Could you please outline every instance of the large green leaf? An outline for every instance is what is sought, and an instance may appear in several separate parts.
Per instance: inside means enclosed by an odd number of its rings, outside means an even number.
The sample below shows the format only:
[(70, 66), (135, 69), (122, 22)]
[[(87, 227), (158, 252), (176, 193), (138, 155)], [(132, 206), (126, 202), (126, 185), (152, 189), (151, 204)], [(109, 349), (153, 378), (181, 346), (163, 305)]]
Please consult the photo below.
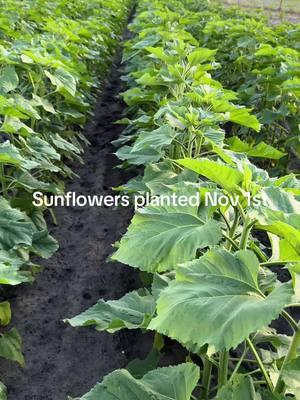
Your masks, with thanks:
[(134, 150), (134, 148), (126, 145), (122, 147), (115, 153), (117, 157), (121, 160), (125, 160), (134, 165), (143, 165), (151, 162), (155, 162), (160, 160), (162, 156), (161, 153), (154, 148), (152, 147), (147, 147), (141, 150), (137, 151)]
[(171, 367), (160, 368), (146, 374), (142, 379), (135, 379), (127, 370), (116, 370), (104, 378), (103, 382), (98, 384), (87, 394), (80, 398), (80, 400), (168, 400), (190, 400), (191, 395), (197, 384), (200, 376), (199, 369), (197, 366), (191, 363), (186, 363)]
[(21, 336), (19, 334), (17, 330), (13, 328), (9, 331), (3, 334), (0, 334), (0, 357), (6, 358), (6, 359), (18, 362), (23, 367), (25, 363), (23, 355), (21, 350), (22, 344)]
[(156, 304), (152, 295), (147, 290), (141, 290), (128, 293), (125, 296), (118, 300), (109, 301), (99, 300), (97, 304), (77, 316), (66, 320), (68, 322), (73, 326), (84, 326), (95, 325), (96, 329), (100, 331), (106, 330), (110, 332), (114, 332), (124, 328), (132, 329), (139, 328), (146, 328), (148, 325), (155, 311)]
[(8, 65), (7, 66), (3, 68), (0, 72), (0, 94), (4, 94), (9, 92), (12, 91), (17, 88), (19, 81), (19, 79), (14, 67), (15, 66)]
[(243, 178), (243, 174), (238, 170), (229, 166), (213, 161), (206, 159), (195, 159), (187, 158), (185, 159), (176, 160), (179, 164), (191, 170), (196, 172), (201, 175), (216, 183), (220, 186), (230, 191), (236, 189), (238, 185), (242, 182)]
[(175, 131), (168, 125), (162, 125), (162, 126), (150, 132), (146, 131), (141, 132), (138, 137), (133, 146), (133, 150), (138, 152), (144, 149), (144, 148), (151, 147), (160, 151), (163, 147), (171, 144), (175, 136)]
[(26, 216), (20, 211), (9, 206), (8, 201), (3, 198), (0, 198), (0, 250), (8, 250), (13, 249), (24, 246), (30, 246), (32, 243), (32, 239), (33, 233), (32, 224), (24, 221)]
[(191, 65), (192, 66), (196, 66), (201, 63), (213, 60), (217, 50), (213, 50), (206, 48), (197, 48), (197, 49), (190, 53), (187, 57), (188, 60)]
[(260, 400), (260, 397), (256, 394), (253, 382), (250, 377), (245, 377), (242, 375), (238, 375), (233, 381), (228, 383), (219, 391), (217, 396), (216, 396), (215, 400)]
[(11, 285), (17, 285), (24, 282), (28, 282), (32, 281), (32, 276), (30, 272), (25, 270), (21, 270), (22, 265), (23, 267), (24, 261), (20, 258), (14, 253), (0, 250), (0, 284)]
[(210, 219), (205, 221), (199, 218), (197, 214), (198, 207), (186, 206), (156, 206), (150, 206), (138, 211), (132, 220), (127, 232), (123, 237), (118, 245), (118, 249), (112, 257), (113, 259), (145, 271), (151, 272), (171, 270), (177, 267), (179, 263), (192, 260), (195, 256), (198, 249), (202, 249), (208, 246), (212, 246), (218, 243), (221, 238), (221, 231), (220, 224), (214, 220)]
[(244, 108), (240, 108), (229, 112), (229, 118), (228, 116), (229, 121), (231, 121), (243, 126), (245, 126), (251, 128), (257, 132), (259, 132), (260, 131), (261, 125), (255, 116), (250, 114), (248, 109)]
[(54, 73), (50, 73), (49, 71), (45, 71), (45, 75), (49, 78), (52, 84), (57, 87), (57, 90), (64, 93), (64, 91), (65, 91), (72, 96), (75, 96), (76, 92), (76, 78), (69, 72), (62, 68), (59, 68), (54, 71)]
[(153, 164), (149, 164), (145, 167), (143, 179), (142, 181), (145, 186), (150, 189), (151, 193), (156, 194), (166, 194), (170, 192), (170, 187), (178, 183), (189, 182), (196, 182), (199, 176), (194, 172), (190, 170), (184, 169), (181, 173), (176, 173), (173, 169), (173, 165), (171, 161), (164, 161), (162, 162)]
[(235, 136), (228, 139), (227, 142), (229, 144), (232, 151), (245, 153), (251, 157), (256, 157), (272, 159), (277, 160), (285, 156), (287, 154), (282, 152), (270, 145), (262, 141), (258, 144), (254, 146), (240, 140), (240, 137)]
[(10, 164), (15, 165), (20, 165), (22, 160), (19, 150), (8, 141), (6, 141), (0, 144), (0, 163)]
[(177, 340), (188, 347), (194, 346), (196, 351), (206, 344), (212, 345), (217, 351), (236, 347), (252, 333), (266, 326), (279, 315), (282, 310), (291, 300), (293, 293), (291, 284), (282, 284), (277, 287), (266, 297), (259, 291), (258, 280), (259, 263), (254, 253), (250, 251), (238, 251), (235, 255), (219, 247), (210, 251), (199, 259), (186, 264), (179, 268), (176, 273), (176, 280), (171, 282), (166, 290), (162, 291), (158, 301), (157, 312), (157, 317), (151, 321), (149, 328), (159, 332)]

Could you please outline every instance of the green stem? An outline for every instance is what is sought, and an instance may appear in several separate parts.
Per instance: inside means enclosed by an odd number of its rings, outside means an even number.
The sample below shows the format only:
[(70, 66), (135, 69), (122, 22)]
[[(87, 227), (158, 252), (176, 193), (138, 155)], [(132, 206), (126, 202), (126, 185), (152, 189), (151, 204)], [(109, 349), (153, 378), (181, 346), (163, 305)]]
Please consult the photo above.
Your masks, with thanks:
[(298, 324), (293, 318), (287, 311), (283, 310), (281, 314), (286, 320), (290, 325), (294, 331), (297, 331), (299, 329)]
[(211, 382), (212, 364), (209, 359), (205, 357), (204, 362), (203, 372), (202, 377), (203, 395), (203, 399), (206, 400), (210, 399), (209, 398), (210, 386)]
[(297, 356), (298, 350), (300, 347), (300, 326), (298, 325), (296, 330), (295, 331), (294, 336), (292, 341), (288, 352), (283, 362), (279, 375), (278, 379), (276, 384), (275, 391), (279, 393), (279, 394), (284, 393), (285, 388), (285, 384), (283, 380), (283, 374), (284, 370), (290, 361), (292, 361)]
[(245, 219), (247, 220), (245, 220), (242, 234), (240, 242), (240, 249), (244, 250), (245, 249), (247, 248), (248, 241), (251, 230), (254, 225), (255, 225), (256, 221), (257, 220), (251, 221), (250, 222), (248, 218)]
[(272, 266), (283, 265), (291, 263), (299, 263), (299, 259), (298, 261), (296, 260), (290, 260), (284, 261), (278, 260), (280, 261), (271, 261), (260, 263), (261, 266), (268, 267)]
[(222, 232), (222, 236), (229, 242), (227, 248), (227, 250), (229, 246), (231, 250), (232, 247), (234, 247), (235, 250), (239, 250), (239, 246), (237, 244), (231, 237), (226, 234), (227, 233)]
[(300, 307), (300, 303), (291, 303), (287, 305), (287, 308), (298, 307)]
[(240, 358), (239, 358), (234, 370), (230, 377), (229, 382), (232, 382), (233, 379), (237, 373), (240, 367), (244, 360), (245, 356), (246, 356), (249, 349), (248, 346), (245, 346), (245, 348)]
[(223, 350), (220, 354), (219, 370), (218, 379), (218, 388), (220, 389), (227, 383), (228, 377), (228, 369), (229, 353), (227, 350)]
[(249, 337), (247, 340), (248, 345), (253, 353), (254, 356), (257, 361), (259, 367), (265, 379), (267, 385), (270, 391), (273, 392), (273, 385), (271, 380), (268, 374), (260, 357), (256, 350), (256, 349)]

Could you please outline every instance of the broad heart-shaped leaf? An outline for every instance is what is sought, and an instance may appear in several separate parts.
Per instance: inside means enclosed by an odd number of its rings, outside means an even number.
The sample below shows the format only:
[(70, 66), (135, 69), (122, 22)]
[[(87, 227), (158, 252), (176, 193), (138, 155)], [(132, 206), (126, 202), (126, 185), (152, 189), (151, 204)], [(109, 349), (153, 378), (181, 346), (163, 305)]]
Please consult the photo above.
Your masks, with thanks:
[(0, 335), (0, 357), (6, 358), (6, 359), (18, 362), (23, 367), (25, 363), (23, 355), (21, 349), (22, 345), (22, 341), (20, 336), (17, 330), (13, 328), (9, 331), (5, 333)]
[(172, 162), (170, 161), (165, 161), (153, 164), (149, 164), (145, 167), (144, 174), (142, 181), (146, 186), (146, 189), (149, 188), (152, 194), (161, 194), (170, 192), (170, 186), (176, 184), (180, 182), (196, 182), (199, 176), (194, 172), (190, 170), (185, 169), (179, 173), (174, 172)]
[(163, 157), (164, 153), (163, 148), (170, 145), (176, 135), (176, 133), (174, 129), (168, 125), (164, 125), (152, 131), (142, 131), (139, 135), (137, 139), (132, 147), (126, 146), (117, 151), (116, 155), (122, 160), (126, 160), (132, 164), (144, 164), (157, 161)]
[(30, 246), (32, 242), (33, 231), (32, 224), (28, 222), (24, 222), (26, 216), (20, 211), (11, 207), (6, 199), (0, 197), (0, 250), (8, 250), (13, 249), (24, 246)]
[(179, 164), (191, 170), (196, 172), (201, 175), (216, 183), (220, 186), (224, 188), (229, 191), (235, 190), (240, 183), (241, 183), (243, 179), (243, 175), (240, 171), (225, 164), (223, 164), (203, 158), (201, 159), (196, 159), (186, 158), (184, 159), (176, 160)]
[(155, 312), (156, 305), (153, 296), (146, 290), (140, 290), (138, 291), (134, 291), (127, 294), (119, 300), (105, 301), (101, 299), (98, 303), (82, 313), (66, 321), (73, 326), (86, 326), (95, 325), (96, 329), (100, 331), (106, 330), (110, 332), (114, 332), (124, 328), (132, 329), (139, 328), (146, 328)]
[(217, 50), (213, 50), (206, 48), (197, 48), (197, 49), (190, 53), (187, 57), (188, 60), (191, 65), (192, 66), (196, 66), (201, 63), (215, 59), (214, 58), (215, 53), (216, 55)]
[(218, 393), (215, 400), (260, 400), (260, 397), (256, 394), (253, 382), (250, 377), (246, 377), (242, 375), (237, 375), (235, 379), (231, 382), (227, 383)]
[(170, 400), (190, 400), (191, 395), (197, 384), (200, 377), (199, 367), (191, 363), (186, 363), (171, 367), (159, 368), (148, 373), (141, 379), (135, 379), (127, 370), (116, 370), (104, 378), (103, 382), (98, 384), (87, 394), (80, 398), (80, 400)]
[(250, 114), (248, 109), (244, 108), (240, 108), (229, 112), (229, 115), (228, 120), (237, 123), (237, 124), (251, 128), (257, 132), (259, 132), (261, 127), (261, 125), (255, 116)]
[(18, 149), (8, 141), (6, 141), (0, 144), (0, 163), (15, 165), (17, 165), (17, 166), (21, 164), (22, 158), (20, 154)]
[(75, 96), (76, 92), (76, 79), (71, 73), (67, 71), (62, 68), (57, 68), (54, 73), (50, 73), (49, 71), (45, 71), (45, 75), (49, 78), (52, 84), (57, 87), (57, 90), (61, 92), (66, 92), (72, 96)]
[(251, 157), (258, 157), (272, 159), (277, 160), (285, 156), (287, 154), (278, 150), (272, 146), (262, 141), (254, 147), (246, 142), (241, 141), (239, 137), (235, 136), (228, 139), (227, 142), (229, 145), (231, 150), (235, 152), (241, 152), (246, 154)]
[(291, 300), (293, 293), (291, 284), (283, 284), (278, 287), (265, 298), (261, 293), (257, 283), (259, 267), (259, 263), (254, 253), (250, 251), (239, 251), (234, 254), (220, 248), (214, 248), (199, 259), (185, 264), (176, 271), (176, 280), (171, 282), (168, 287), (162, 291), (158, 300), (157, 315), (150, 323), (149, 328), (168, 336), (197, 351), (205, 344), (212, 345), (217, 351), (236, 347), (252, 333), (266, 326), (279, 315), (282, 310)]
[(271, 159), (275, 160), (279, 160), (287, 154), (280, 151), (264, 142), (260, 142), (259, 144), (255, 146), (247, 152), (248, 156), (251, 157), (258, 157)]
[(32, 241), (31, 251), (43, 258), (47, 259), (49, 258), (58, 250), (59, 246), (57, 241), (50, 235), (49, 234), (47, 230), (46, 229), (34, 233)]
[(5, 67), (0, 71), (0, 94), (4, 94), (9, 92), (13, 90), (18, 86), (19, 80), (18, 76), (15, 70), (14, 66), (9, 65)]
[(122, 147), (115, 153), (120, 160), (124, 161), (126, 160), (129, 164), (138, 165), (143, 165), (152, 162), (156, 162), (160, 160), (162, 156), (160, 152), (155, 149), (151, 147), (144, 148), (143, 150), (135, 151), (134, 152), (133, 147), (127, 145)]
[(17, 285), (26, 282), (32, 281), (32, 274), (28, 271), (22, 271), (21, 268), (25, 262), (20, 258), (19, 258), (15, 252), (8, 252), (0, 249), (0, 284), (9, 285)]
[(133, 146), (133, 150), (138, 152), (144, 149), (144, 148), (151, 147), (160, 151), (163, 147), (171, 144), (175, 136), (175, 131), (168, 125), (162, 125), (162, 126), (152, 131), (142, 131), (139, 135)]
[(197, 215), (198, 207), (188, 206), (150, 206), (138, 211), (132, 220), (127, 232), (120, 241), (118, 250), (113, 254), (112, 259), (116, 260), (147, 272), (160, 272), (174, 269), (181, 263), (194, 259), (196, 255), (197, 250), (217, 244), (221, 238), (221, 228), (219, 223), (212, 219), (205, 221), (201, 220)]

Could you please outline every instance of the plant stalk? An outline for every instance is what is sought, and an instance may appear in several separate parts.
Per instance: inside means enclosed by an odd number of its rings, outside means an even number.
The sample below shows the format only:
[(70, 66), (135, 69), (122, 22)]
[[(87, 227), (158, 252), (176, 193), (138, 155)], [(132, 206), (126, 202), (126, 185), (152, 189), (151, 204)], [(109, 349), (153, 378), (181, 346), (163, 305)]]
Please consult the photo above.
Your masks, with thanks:
[(257, 361), (259, 367), (265, 379), (267, 385), (270, 391), (273, 392), (274, 389), (273, 384), (269, 376), (261, 359), (254, 345), (250, 339), (249, 337), (247, 340), (248, 345), (253, 353), (254, 356)]
[(228, 367), (229, 357), (229, 353), (227, 350), (223, 350), (220, 354), (219, 368), (218, 381), (218, 389), (220, 389), (227, 383), (228, 375)]
[(210, 360), (206, 357), (205, 356), (204, 363), (202, 378), (203, 394), (203, 398), (204, 400), (208, 400), (209, 398), (210, 387), (211, 381), (212, 366), (213, 366)]
[(275, 388), (275, 391), (279, 393), (279, 394), (283, 394), (285, 389), (285, 384), (283, 380), (283, 373), (285, 369), (289, 362), (291, 362), (297, 356), (298, 350), (300, 347), (300, 326), (298, 325), (288, 352), (283, 362), (279, 375)]

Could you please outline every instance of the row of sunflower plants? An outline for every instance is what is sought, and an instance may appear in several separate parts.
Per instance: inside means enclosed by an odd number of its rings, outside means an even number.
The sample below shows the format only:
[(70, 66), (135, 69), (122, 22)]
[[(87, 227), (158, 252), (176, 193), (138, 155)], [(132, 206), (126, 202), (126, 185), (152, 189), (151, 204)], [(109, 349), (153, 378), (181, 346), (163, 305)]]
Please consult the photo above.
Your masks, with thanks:
[[(209, 5), (199, 7), (196, 2), (190, 2), (187, 6), (192, 10), (198, 9), (197, 17), (200, 22), (191, 26), (191, 31), (203, 46), (211, 48), (219, 48), (215, 59), (223, 66), (214, 73), (214, 78), (220, 80), (225, 87), (230, 87), (237, 92), (242, 103), (253, 109), (262, 126), (260, 134), (254, 138), (250, 131), (238, 128), (232, 131), (233, 136), (229, 139), (234, 142), (234, 148), (238, 151), (246, 151), (252, 144), (265, 140), (286, 154), (279, 163), (265, 162), (261, 165), (268, 167), (274, 167), (274, 173), (280, 174), (286, 171), (295, 171), (299, 170), (300, 148), (299, 143), (300, 71), (300, 32), (299, 25), (285, 24), (274, 26), (268, 25), (263, 17), (258, 16), (254, 17), (237, 10), (230, 12), (226, 9)], [(240, 139), (246, 139), (243, 144)]]
[[(100, 83), (107, 71), (129, 12), (129, 1), (95, 0), (88, 2), (80, 0), (72, 1), (59, 0), (50, 2), (42, 0), (6, 0), (0, 2), (1, 11), (0, 20), (0, 187), (0, 283), (1, 287), (0, 324), (5, 327), (11, 322), (11, 304), (5, 300), (5, 285), (16, 285), (31, 282), (40, 267), (30, 261), (31, 254), (47, 259), (58, 249), (58, 243), (49, 234), (42, 210), (35, 208), (32, 204), (33, 191), (58, 194), (64, 191), (63, 178), (70, 178), (75, 175), (65, 161), (71, 160), (82, 162), (81, 154), (87, 141), (81, 131), (89, 114)], [(0, 356), (17, 362), (24, 366), (24, 359), (21, 349), (21, 338), (16, 329), (13, 328), (0, 335)], [(5, 390), (3, 386), (0, 398), (4, 398)]]
[[(74, 327), (93, 326), (99, 331), (115, 332), (124, 329), (137, 329), (154, 333), (153, 350), (144, 361), (135, 361), (126, 368), (111, 372), (80, 400), (110, 399), (131, 400), (206, 400), (211, 399), (280, 400), (299, 397), (300, 360), (299, 356), (300, 328), (292, 312), (299, 304), (298, 275), (300, 263), (300, 184), (294, 173), (280, 177), (270, 177), (267, 171), (256, 166), (253, 161), (262, 158), (279, 159), (283, 154), (265, 141), (245, 152), (232, 149), (226, 138), (229, 125), (232, 130), (247, 128), (255, 138), (262, 127), (250, 110), (238, 104), (236, 93), (223, 87), (213, 76), (220, 66), (216, 59), (219, 49), (203, 48), (189, 30), (198, 20), (197, 12), (192, 13), (178, 0), (141, 0), (134, 20), (130, 27), (134, 37), (125, 44), (124, 58), (128, 90), (122, 95), (128, 106), (126, 118), (118, 122), (127, 126), (115, 145), (120, 147), (116, 153), (124, 167), (143, 166), (143, 174), (116, 188), (131, 196), (151, 194), (153, 202), (137, 210), (125, 234), (116, 245), (111, 259), (125, 264), (140, 271), (146, 285), (116, 300), (100, 300), (88, 310), (66, 321)], [(166, 337), (179, 342), (186, 354), (182, 364), (158, 368), (167, 342)], [(199, 198), (197, 203), (160, 204), (158, 200), (175, 194)], [(276, 331), (283, 323), (286, 334)], [(284, 270), (289, 278), (282, 279)], [(221, 201), (205, 201), (214, 198)]]

